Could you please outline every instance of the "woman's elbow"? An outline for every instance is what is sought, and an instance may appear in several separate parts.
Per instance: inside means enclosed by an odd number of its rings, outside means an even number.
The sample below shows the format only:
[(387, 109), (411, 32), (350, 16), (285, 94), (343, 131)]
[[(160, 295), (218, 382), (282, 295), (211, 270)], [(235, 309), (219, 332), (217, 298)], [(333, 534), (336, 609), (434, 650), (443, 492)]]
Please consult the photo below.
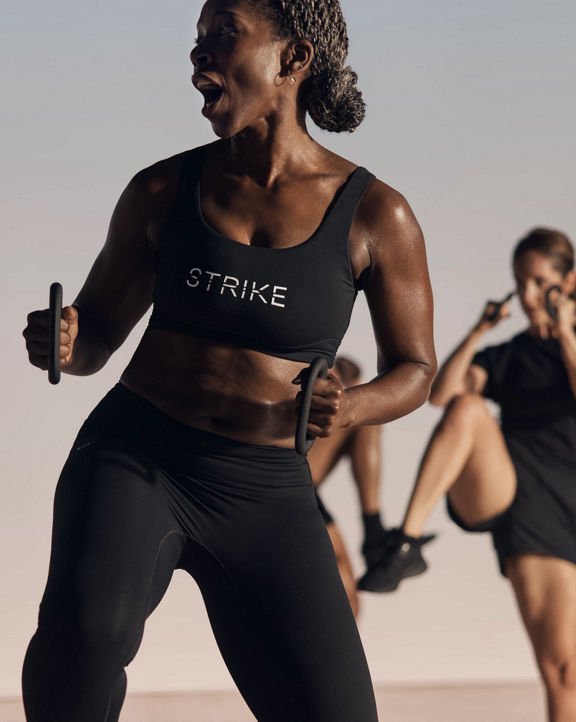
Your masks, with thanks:
[(437, 370), (437, 364), (434, 358), (429, 362), (419, 364), (421, 371), (421, 377), (419, 385), (418, 402), (419, 400), (418, 407), (424, 405), (430, 398), (432, 393), (434, 380)]

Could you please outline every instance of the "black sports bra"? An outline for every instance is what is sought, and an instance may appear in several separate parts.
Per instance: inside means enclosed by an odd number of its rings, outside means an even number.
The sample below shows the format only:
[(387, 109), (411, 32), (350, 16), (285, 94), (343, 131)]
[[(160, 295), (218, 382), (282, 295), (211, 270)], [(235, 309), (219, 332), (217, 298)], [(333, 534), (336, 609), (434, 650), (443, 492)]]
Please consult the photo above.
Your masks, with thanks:
[(355, 211), (373, 175), (363, 168), (357, 168), (339, 190), (319, 227), (308, 240), (295, 246), (279, 249), (247, 245), (231, 240), (209, 227), (203, 217), (200, 206), (200, 181), (202, 162), (206, 146), (189, 151), (183, 161), (180, 192), (158, 248), (153, 312), (149, 322), (150, 327), (177, 331), (234, 344), (286, 359), (307, 362), (318, 356), (324, 356), (331, 365), (349, 322), (357, 291), (349, 259), (348, 237)]

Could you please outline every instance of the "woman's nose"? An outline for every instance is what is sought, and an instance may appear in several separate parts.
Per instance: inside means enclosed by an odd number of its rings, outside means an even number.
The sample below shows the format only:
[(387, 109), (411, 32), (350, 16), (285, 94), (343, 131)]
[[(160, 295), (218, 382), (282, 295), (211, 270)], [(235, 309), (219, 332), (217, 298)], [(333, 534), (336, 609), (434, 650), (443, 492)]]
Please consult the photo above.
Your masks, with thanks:
[(524, 297), (525, 303), (532, 307), (536, 307), (542, 305), (543, 299), (543, 295), (542, 290), (537, 284), (533, 283), (528, 283), (524, 291)]
[(197, 68), (202, 66), (206, 64), (210, 61), (210, 54), (203, 45), (197, 44), (191, 51), (190, 55), (190, 59), (194, 67)]

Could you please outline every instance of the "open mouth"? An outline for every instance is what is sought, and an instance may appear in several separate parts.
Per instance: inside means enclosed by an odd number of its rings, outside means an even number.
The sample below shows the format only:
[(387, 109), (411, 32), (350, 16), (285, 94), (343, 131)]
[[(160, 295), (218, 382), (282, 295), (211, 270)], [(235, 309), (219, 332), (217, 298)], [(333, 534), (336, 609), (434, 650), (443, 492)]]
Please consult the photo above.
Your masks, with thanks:
[(218, 87), (214, 86), (215, 87), (208, 88), (201, 90), (202, 95), (204, 96), (205, 104), (209, 105), (218, 101), (222, 95), (222, 89)]
[(197, 77), (194, 82), (195, 87), (200, 91), (204, 98), (205, 107), (213, 106), (221, 98), (223, 91), (221, 87), (215, 83), (203, 77)]

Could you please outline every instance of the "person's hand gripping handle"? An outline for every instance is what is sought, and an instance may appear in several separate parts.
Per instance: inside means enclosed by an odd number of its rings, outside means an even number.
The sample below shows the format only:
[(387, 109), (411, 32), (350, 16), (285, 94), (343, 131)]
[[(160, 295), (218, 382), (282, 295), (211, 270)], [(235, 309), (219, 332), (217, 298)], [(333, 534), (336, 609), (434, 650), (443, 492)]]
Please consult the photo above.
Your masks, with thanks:
[(49, 383), (56, 384), (60, 381), (60, 371), (71, 363), (75, 341), (78, 334), (78, 310), (73, 306), (62, 307), (62, 286), (58, 283), (53, 283), (50, 287), (49, 309), (34, 311), (28, 314), (26, 327), (23, 332), (30, 363), (43, 370), (48, 370)]
[(295, 448), (300, 454), (305, 456), (310, 449), (314, 441), (314, 437), (307, 434), (307, 428), (315, 382), (318, 377), (326, 378), (328, 374), (328, 363), (324, 357), (318, 357), (309, 365), (301, 395), (301, 399), (296, 428), (295, 443)]
[(49, 343), (48, 376), (50, 384), (59, 384), (61, 374), (60, 359), (60, 324), (62, 313), (62, 284), (55, 282), (50, 285), (49, 300)]

